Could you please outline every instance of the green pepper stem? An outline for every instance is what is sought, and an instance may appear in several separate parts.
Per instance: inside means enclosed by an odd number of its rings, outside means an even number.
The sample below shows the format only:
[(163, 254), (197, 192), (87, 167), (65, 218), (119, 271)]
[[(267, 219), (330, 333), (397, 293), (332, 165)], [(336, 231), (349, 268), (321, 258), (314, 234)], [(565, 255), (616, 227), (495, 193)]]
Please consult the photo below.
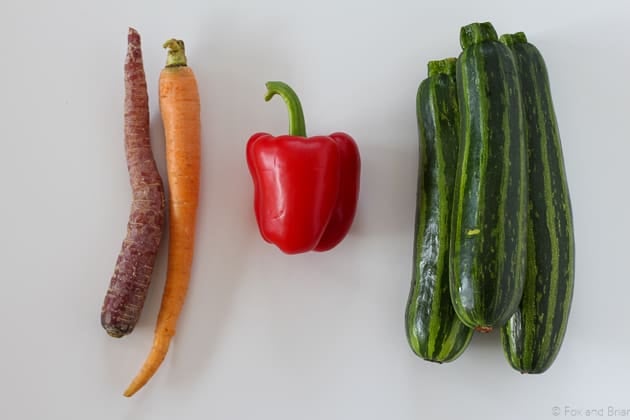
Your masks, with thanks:
[(170, 39), (163, 44), (163, 48), (168, 49), (167, 61), (166, 62), (166, 67), (174, 67), (187, 66), (187, 59), (185, 53), (185, 48), (183, 40)]
[(287, 106), (289, 117), (289, 135), (295, 136), (306, 137), (306, 131), (304, 115), (301, 104), (297, 95), (293, 89), (283, 82), (275, 81), (266, 82), (267, 92), (265, 96), (265, 101), (269, 101), (273, 96), (277, 94), (282, 97)]

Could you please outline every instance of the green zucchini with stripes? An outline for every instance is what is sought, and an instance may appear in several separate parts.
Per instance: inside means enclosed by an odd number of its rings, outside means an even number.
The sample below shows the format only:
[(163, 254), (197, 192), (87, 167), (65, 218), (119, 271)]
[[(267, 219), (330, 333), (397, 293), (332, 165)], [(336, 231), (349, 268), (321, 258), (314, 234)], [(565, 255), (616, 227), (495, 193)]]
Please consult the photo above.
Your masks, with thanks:
[(574, 283), (574, 255), (575, 251), (572, 212), (559, 131), (551, 95), (548, 74), (544, 60), (538, 49), (528, 41), (524, 33), (502, 35), (501, 41), (511, 49), (516, 60), (525, 115), (525, 129), (528, 151), (529, 208), (527, 243), (527, 273), (523, 295), (520, 307), (501, 330), (502, 344), (507, 359), (513, 368), (524, 373), (542, 373), (552, 365), (559, 351), (565, 335), (572, 299)]
[(464, 324), (483, 332), (503, 326), (518, 307), (522, 294), (525, 275), (527, 204), (527, 168), (523, 113), (516, 65), (510, 49), (499, 41), (495, 30), (490, 22), (469, 24), (461, 29), (460, 42), (463, 50), (458, 59), (456, 76), (460, 114), (460, 140), (457, 175), (455, 184), (450, 246), (451, 262), (450, 290), (455, 311)]
[(457, 161), (459, 117), (455, 76), (456, 58), (448, 58), (443, 60), (429, 61), (428, 66), (428, 77), (422, 81), (418, 89), (416, 107), (420, 148), (415, 224), (412, 279), (405, 315), (407, 340), (414, 353), (426, 360), (440, 363), (453, 361), (465, 350), (471, 339), (473, 330), (465, 326), (456, 315), (451, 303), (449, 288), (449, 237), (452, 200)]

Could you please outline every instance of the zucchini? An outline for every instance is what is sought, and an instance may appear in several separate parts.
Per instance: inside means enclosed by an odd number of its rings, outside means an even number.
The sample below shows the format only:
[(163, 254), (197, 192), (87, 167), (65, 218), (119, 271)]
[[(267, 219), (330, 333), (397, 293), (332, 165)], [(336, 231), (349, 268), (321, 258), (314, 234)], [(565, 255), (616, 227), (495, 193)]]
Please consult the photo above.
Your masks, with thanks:
[(461, 28), (460, 40), (463, 50), (458, 59), (456, 76), (460, 117), (460, 142), (452, 218), (450, 251), (451, 257), (450, 291), (455, 311), (465, 325), (484, 332), (503, 326), (517, 309), (521, 299), (525, 275), (527, 204), (527, 165), (521, 99), (515, 61), (508, 47), (499, 42), (496, 31), (490, 23), (474, 23)]
[(471, 339), (473, 330), (463, 325), (453, 310), (449, 289), (449, 238), (451, 206), (457, 161), (459, 117), (455, 76), (455, 58), (428, 62), (428, 77), (419, 85), (416, 107), (420, 145), (420, 156), (415, 223), (412, 281), (405, 314), (407, 340), (414, 353), (426, 360), (442, 363), (454, 360), (465, 350)]
[(574, 283), (574, 237), (571, 205), (559, 132), (551, 95), (548, 75), (543, 57), (535, 46), (528, 42), (523, 32), (510, 35), (503, 35), (500, 40), (511, 49), (516, 60), (525, 115), (525, 129), (528, 151), (529, 183), (529, 210), (527, 244), (527, 273), (524, 291), (520, 307), (501, 330), (502, 344), (506, 358), (514, 369), (524, 373), (542, 373), (550, 367), (559, 352), (566, 330), (572, 299)]

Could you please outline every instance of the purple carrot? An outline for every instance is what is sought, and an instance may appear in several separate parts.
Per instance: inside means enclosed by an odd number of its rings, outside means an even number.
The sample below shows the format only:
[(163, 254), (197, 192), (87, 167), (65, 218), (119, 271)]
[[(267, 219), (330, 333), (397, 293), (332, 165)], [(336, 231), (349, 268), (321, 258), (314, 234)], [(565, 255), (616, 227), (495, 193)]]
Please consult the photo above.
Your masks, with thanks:
[(129, 28), (127, 54), (124, 67), (125, 83), (124, 126), (126, 157), (133, 197), (127, 228), (127, 233), (122, 245), (104, 302), (101, 314), (101, 324), (110, 336), (119, 338), (132, 332), (140, 316), (151, 280), (151, 276), (163, 231), (165, 204), (163, 182), (157, 169), (151, 146), (149, 131), (149, 112), (147, 87), (143, 65), (140, 36), (135, 29)]

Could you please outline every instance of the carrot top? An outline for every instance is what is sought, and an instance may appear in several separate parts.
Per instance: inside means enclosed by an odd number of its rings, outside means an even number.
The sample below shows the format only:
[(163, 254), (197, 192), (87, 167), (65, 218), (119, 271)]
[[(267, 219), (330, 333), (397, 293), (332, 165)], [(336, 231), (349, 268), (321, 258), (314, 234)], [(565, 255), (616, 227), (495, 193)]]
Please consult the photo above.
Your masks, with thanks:
[(168, 50), (166, 63), (166, 67), (172, 67), (187, 66), (187, 59), (185, 53), (185, 48), (183, 40), (170, 39), (163, 44), (163, 48), (167, 48)]

